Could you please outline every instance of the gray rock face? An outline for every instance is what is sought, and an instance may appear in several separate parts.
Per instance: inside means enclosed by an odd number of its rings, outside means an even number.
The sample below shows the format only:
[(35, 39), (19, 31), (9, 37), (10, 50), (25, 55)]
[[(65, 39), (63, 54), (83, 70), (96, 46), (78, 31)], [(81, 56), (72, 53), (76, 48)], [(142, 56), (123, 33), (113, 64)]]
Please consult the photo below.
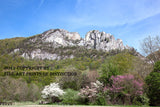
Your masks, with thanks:
[(117, 49), (123, 50), (124, 49), (129, 47), (125, 46), (124, 47), (122, 40), (120, 39), (115, 40), (114, 36), (110, 34), (108, 34), (104, 32), (100, 32), (97, 30), (92, 30), (94, 31), (90, 31), (86, 34), (85, 41), (85, 45), (87, 48), (91, 48), (99, 50), (101, 49), (107, 51)]
[(80, 35), (76, 32), (69, 32), (65, 30), (61, 29), (52, 29), (47, 31), (43, 33), (42, 34), (42, 38), (43, 42), (49, 42), (54, 43), (58, 45), (67, 46), (71, 46), (76, 44), (72, 44), (74, 43), (72, 42), (77, 40), (78, 42), (81, 38)]
[[(77, 46), (81, 46), (85, 47), (89, 49), (95, 49), (99, 50), (108, 51), (116, 49), (122, 50), (124, 49), (128, 49), (131, 47), (125, 46), (124, 47), (122, 40), (120, 39), (115, 40), (114, 36), (110, 34), (104, 32), (100, 32), (97, 30), (89, 31), (86, 35), (84, 39), (83, 40), (77, 32), (69, 32), (65, 30), (61, 29), (51, 29), (37, 36), (34, 36), (28, 39), (27, 44), (31, 44), (37, 48), (33, 48), (29, 53), (27, 51), (22, 53), (22, 56), (28, 59), (30, 58), (32, 59), (36, 58), (41, 59), (48, 59), (50, 60), (61, 59), (62, 56), (52, 51), (53, 52), (46, 51), (46, 49), (51, 50), (53, 50), (60, 47), (68, 47)], [(74, 58), (74, 56), (72, 55), (70, 56), (63, 56), (63, 58)]]
[(29, 58), (34, 59), (40, 59), (45, 60), (43, 59), (56, 60), (65, 59), (70, 58), (71, 59), (75, 57), (73, 55), (69, 56), (64, 56), (66, 57), (58, 55), (54, 53), (54, 54), (43, 51), (40, 49), (36, 49), (34, 50), (30, 53), (23, 53), (22, 56), (23, 57), (27, 59), (31, 59)]

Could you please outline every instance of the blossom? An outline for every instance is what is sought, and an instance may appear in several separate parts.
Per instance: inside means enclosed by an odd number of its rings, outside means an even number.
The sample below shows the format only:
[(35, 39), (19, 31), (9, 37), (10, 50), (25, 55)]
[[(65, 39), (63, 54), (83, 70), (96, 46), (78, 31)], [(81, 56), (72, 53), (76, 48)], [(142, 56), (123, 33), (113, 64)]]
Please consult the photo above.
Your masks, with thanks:
[(112, 86), (108, 88), (111, 92), (116, 92), (116, 93), (120, 92), (125, 93), (123, 94), (127, 96), (136, 95), (142, 95), (143, 93), (143, 85), (144, 85), (143, 81), (139, 80), (141, 79), (136, 79), (133, 75), (129, 74), (128, 75), (124, 75), (112, 76), (111, 78), (112, 82)]
[(92, 82), (90, 87), (88, 86), (84, 87), (86, 88), (81, 89), (79, 94), (77, 94), (81, 96), (80, 97), (84, 98), (88, 98), (90, 102), (94, 101), (96, 99), (97, 95), (101, 90), (102, 88), (103, 90), (103, 83), (102, 83), (98, 81), (94, 82)]
[(42, 98), (47, 98), (54, 97), (58, 97), (64, 94), (65, 92), (61, 89), (60, 88), (58, 83), (52, 83), (49, 85), (45, 86), (41, 93), (42, 93)]

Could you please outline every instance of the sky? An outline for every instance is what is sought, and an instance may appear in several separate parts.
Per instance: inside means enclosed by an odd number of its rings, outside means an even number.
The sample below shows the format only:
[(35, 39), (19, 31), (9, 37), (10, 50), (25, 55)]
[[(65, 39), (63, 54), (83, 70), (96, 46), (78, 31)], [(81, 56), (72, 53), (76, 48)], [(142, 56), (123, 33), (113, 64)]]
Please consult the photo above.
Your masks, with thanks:
[(135, 48), (139, 52), (141, 52), (140, 47), (140, 43), (145, 37), (152, 36), (160, 36), (160, 0), (0, 0), (0, 39), (10, 38), (17, 37), (27, 37), (38, 34), (50, 29), (54, 29), (58, 28), (67, 30), (70, 32), (78, 32), (83, 39), (86, 33), (91, 30), (97, 30), (112, 34), (117, 39), (122, 39), (124, 44), (124, 45), (128, 45)]

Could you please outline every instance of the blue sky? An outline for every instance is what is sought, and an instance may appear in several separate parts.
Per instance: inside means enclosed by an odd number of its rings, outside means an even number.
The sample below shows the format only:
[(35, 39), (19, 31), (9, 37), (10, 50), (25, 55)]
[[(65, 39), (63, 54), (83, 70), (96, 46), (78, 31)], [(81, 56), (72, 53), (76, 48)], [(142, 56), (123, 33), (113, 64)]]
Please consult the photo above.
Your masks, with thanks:
[(15, 37), (26, 37), (41, 33), (45, 31), (50, 29), (54, 29), (58, 28), (65, 29), (71, 32), (77, 32), (82, 36), (80, 37), (85, 37), (86, 33), (91, 30), (97, 30), (102, 31), (113, 34), (117, 40), (119, 38), (123, 40), (124, 44), (131, 46), (140, 51), (140, 41), (144, 38), (148, 36), (160, 36), (160, 0), (0, 0), (0, 39), (10, 38)]

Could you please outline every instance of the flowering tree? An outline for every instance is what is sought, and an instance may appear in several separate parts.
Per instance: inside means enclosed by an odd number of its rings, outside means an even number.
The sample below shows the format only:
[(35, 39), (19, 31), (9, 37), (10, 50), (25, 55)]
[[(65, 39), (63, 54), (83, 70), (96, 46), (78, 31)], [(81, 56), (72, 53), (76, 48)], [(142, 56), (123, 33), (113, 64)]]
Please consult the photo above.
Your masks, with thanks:
[(54, 99), (56, 99), (64, 94), (64, 91), (61, 89), (60, 88), (58, 83), (51, 83), (50, 85), (44, 86), (46, 87), (42, 90), (41, 94), (42, 92), (42, 98), (52, 100), (51, 102), (55, 102), (56, 100)]
[(86, 87), (86, 88), (81, 89), (79, 95), (83, 98), (89, 101), (90, 102), (94, 102), (96, 99), (97, 95), (99, 92), (100, 91), (103, 89), (103, 83), (102, 83), (98, 81), (94, 82), (96, 83), (92, 82), (91, 85), (91, 87), (87, 86)]
[[(123, 101), (127, 100), (126, 101), (131, 103), (134, 98), (134, 97), (139, 96), (143, 94), (143, 85), (144, 85), (143, 81), (139, 80), (141, 79), (136, 79), (133, 75), (127, 74), (128, 75), (123, 75), (113, 76), (111, 77), (112, 83), (111, 87), (105, 87), (105, 89), (109, 89), (113, 96), (112, 98), (114, 98), (111, 100), (116, 101), (117, 101), (118, 96), (120, 96), (123, 100)], [(125, 103), (124, 101), (123, 103)]]

